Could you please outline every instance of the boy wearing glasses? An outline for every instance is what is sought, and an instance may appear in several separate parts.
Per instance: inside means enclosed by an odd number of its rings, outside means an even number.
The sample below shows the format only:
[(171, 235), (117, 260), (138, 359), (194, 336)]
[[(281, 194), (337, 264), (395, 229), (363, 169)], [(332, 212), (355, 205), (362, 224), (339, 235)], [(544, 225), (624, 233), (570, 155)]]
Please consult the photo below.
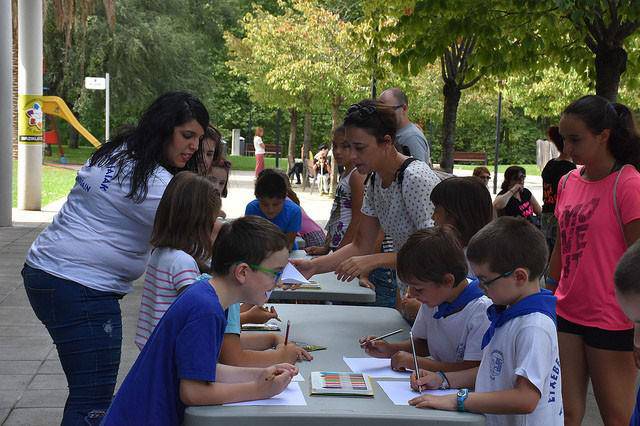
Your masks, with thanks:
[(245, 302), (260, 305), (265, 303), (288, 259), (285, 236), (275, 225), (260, 217), (245, 217), (223, 225), (213, 246), (212, 272), (213, 278), (196, 282), (181, 294), (163, 316), (126, 377), (103, 421), (103, 425), (143, 424), (164, 425), (182, 424), (186, 405), (215, 405), (240, 401), (268, 398), (282, 392), (299, 370), (294, 365), (280, 364), (265, 368), (234, 367), (216, 363), (219, 354), (226, 322), (225, 311), (232, 303)]
[[(469, 283), (467, 279), (467, 263), (463, 249), (456, 231), (448, 226), (419, 230), (412, 234), (398, 253), (397, 269), (399, 277), (409, 286), (409, 295), (423, 304), (413, 325), (412, 332), (418, 357), (418, 364), (421, 368), (432, 371), (438, 371), (443, 377), (445, 372), (465, 370), (479, 366), (482, 357), (481, 340), (489, 325), (486, 312), (491, 303), (478, 286), (477, 280)], [(411, 340), (393, 343), (382, 340), (372, 341), (374, 335), (360, 339), (361, 345), (369, 356), (391, 359), (391, 367), (395, 370), (414, 369)]]
[[(419, 407), (485, 413), (487, 425), (533, 425), (562, 426), (564, 422), (562, 402), (561, 377), (555, 318), (556, 299), (548, 290), (540, 290), (538, 280), (545, 268), (548, 253), (545, 239), (541, 232), (522, 218), (501, 217), (488, 224), (473, 237), (468, 245), (467, 256), (482, 288), (494, 303), (487, 311), (491, 323), (483, 338), (483, 355), (480, 367), (458, 372), (447, 373), (446, 381), (437, 373), (421, 371), (421, 378), (412, 377), (412, 387), (424, 386), (431, 389), (442, 387), (460, 388), (457, 395), (437, 396), (425, 395), (412, 399), (409, 404)], [(475, 392), (469, 391), (474, 386)]]

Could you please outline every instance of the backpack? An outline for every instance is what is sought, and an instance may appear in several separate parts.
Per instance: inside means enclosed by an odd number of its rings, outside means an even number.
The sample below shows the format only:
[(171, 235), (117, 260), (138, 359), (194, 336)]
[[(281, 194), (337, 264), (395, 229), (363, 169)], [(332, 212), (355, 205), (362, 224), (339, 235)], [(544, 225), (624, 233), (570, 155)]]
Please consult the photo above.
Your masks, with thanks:
[[(414, 161), (418, 161), (414, 157), (407, 158), (396, 172), (395, 180), (397, 180), (399, 185), (402, 185), (405, 169)], [(431, 169), (436, 175), (441, 182), (449, 178), (454, 177), (454, 175), (444, 171), (433, 169)], [(375, 181), (375, 172), (370, 172), (367, 176), (363, 184), (366, 185), (370, 182), (373, 189)]]

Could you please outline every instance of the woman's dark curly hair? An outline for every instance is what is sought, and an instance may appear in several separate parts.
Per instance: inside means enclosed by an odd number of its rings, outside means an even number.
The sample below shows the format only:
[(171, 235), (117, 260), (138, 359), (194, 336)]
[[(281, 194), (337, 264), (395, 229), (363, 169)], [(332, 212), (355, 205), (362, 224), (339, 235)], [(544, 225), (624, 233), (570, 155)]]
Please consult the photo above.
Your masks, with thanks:
[(378, 143), (382, 143), (384, 136), (389, 135), (394, 142), (395, 140), (397, 126), (392, 107), (371, 99), (367, 99), (351, 105), (348, 109), (343, 125), (345, 127), (352, 127), (361, 129), (375, 137)]
[(131, 186), (127, 197), (138, 203), (142, 202), (147, 196), (147, 181), (159, 164), (173, 174), (181, 170), (188, 170), (197, 172), (197, 165), (201, 160), (201, 148), (196, 152), (183, 169), (178, 169), (167, 163), (164, 152), (166, 146), (170, 143), (175, 127), (182, 125), (192, 120), (196, 120), (202, 127), (204, 133), (209, 123), (209, 115), (207, 110), (198, 98), (188, 93), (182, 92), (169, 92), (162, 95), (153, 102), (142, 115), (139, 120), (137, 126), (128, 126), (124, 128), (112, 139), (103, 144), (92, 156), (89, 163), (90, 166), (117, 166), (116, 178), (122, 179), (130, 174)]

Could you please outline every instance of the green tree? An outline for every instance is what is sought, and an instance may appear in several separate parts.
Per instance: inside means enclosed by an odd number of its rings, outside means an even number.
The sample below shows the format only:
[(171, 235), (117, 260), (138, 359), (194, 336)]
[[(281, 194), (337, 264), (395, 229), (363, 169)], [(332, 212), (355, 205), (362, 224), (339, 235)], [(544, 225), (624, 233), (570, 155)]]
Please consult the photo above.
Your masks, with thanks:
[[(350, 35), (353, 31), (352, 24), (342, 21), (339, 16), (308, 1), (293, 1), (290, 8), (285, 8), (282, 14), (276, 15), (257, 7), (243, 18), (242, 27), (245, 35), (242, 39), (229, 34), (225, 35), (232, 59), (227, 63), (235, 73), (246, 77), (250, 95), (255, 102), (276, 108), (288, 109), (291, 113), (291, 122), (295, 124), (298, 109), (304, 113), (303, 159), (307, 156), (310, 147), (313, 112), (331, 109), (333, 127), (337, 125), (340, 107), (345, 100), (353, 96), (354, 90), (361, 86), (363, 55), (354, 50), (354, 44)], [(288, 153), (291, 165), (295, 154), (295, 139), (291, 136)], [(289, 135), (294, 135), (294, 124)]]
[(442, 115), (442, 153), (440, 165), (444, 170), (452, 171), (458, 106), (460, 102), (462, 91), (473, 86), (484, 76), (503, 77), (519, 69), (524, 69), (535, 63), (535, 53), (541, 42), (538, 36), (528, 31), (527, 21), (544, 13), (539, 6), (530, 8), (527, 15), (511, 15), (503, 9), (507, 2), (499, 0), (452, 0), (445, 2), (437, 2), (426, 0), (375, 0), (365, 9), (368, 14), (383, 12), (388, 18), (384, 30), (387, 35), (385, 39), (391, 47), (391, 61), (402, 71), (411, 74), (417, 74), (427, 65), (439, 61), (443, 86), (444, 104)]
[[(557, 5), (554, 12), (541, 20), (541, 31), (549, 50), (567, 72), (571, 66), (581, 73), (587, 71), (594, 76), (596, 93), (613, 101), (617, 99), (621, 76), (628, 69), (636, 82), (639, 69), (638, 58), (638, 29), (640, 25), (640, 1), (612, 0), (547, 0), (549, 6)], [(527, 1), (523, 7), (530, 5), (532, 1)]]

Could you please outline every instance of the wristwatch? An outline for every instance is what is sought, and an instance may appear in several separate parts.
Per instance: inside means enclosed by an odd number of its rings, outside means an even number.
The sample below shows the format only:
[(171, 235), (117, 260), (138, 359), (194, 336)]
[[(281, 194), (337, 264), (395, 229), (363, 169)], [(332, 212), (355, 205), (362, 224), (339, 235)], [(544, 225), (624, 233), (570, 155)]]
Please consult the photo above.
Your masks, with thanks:
[(457, 411), (462, 412), (466, 411), (464, 407), (464, 404), (469, 395), (469, 389), (464, 388), (457, 391)]

